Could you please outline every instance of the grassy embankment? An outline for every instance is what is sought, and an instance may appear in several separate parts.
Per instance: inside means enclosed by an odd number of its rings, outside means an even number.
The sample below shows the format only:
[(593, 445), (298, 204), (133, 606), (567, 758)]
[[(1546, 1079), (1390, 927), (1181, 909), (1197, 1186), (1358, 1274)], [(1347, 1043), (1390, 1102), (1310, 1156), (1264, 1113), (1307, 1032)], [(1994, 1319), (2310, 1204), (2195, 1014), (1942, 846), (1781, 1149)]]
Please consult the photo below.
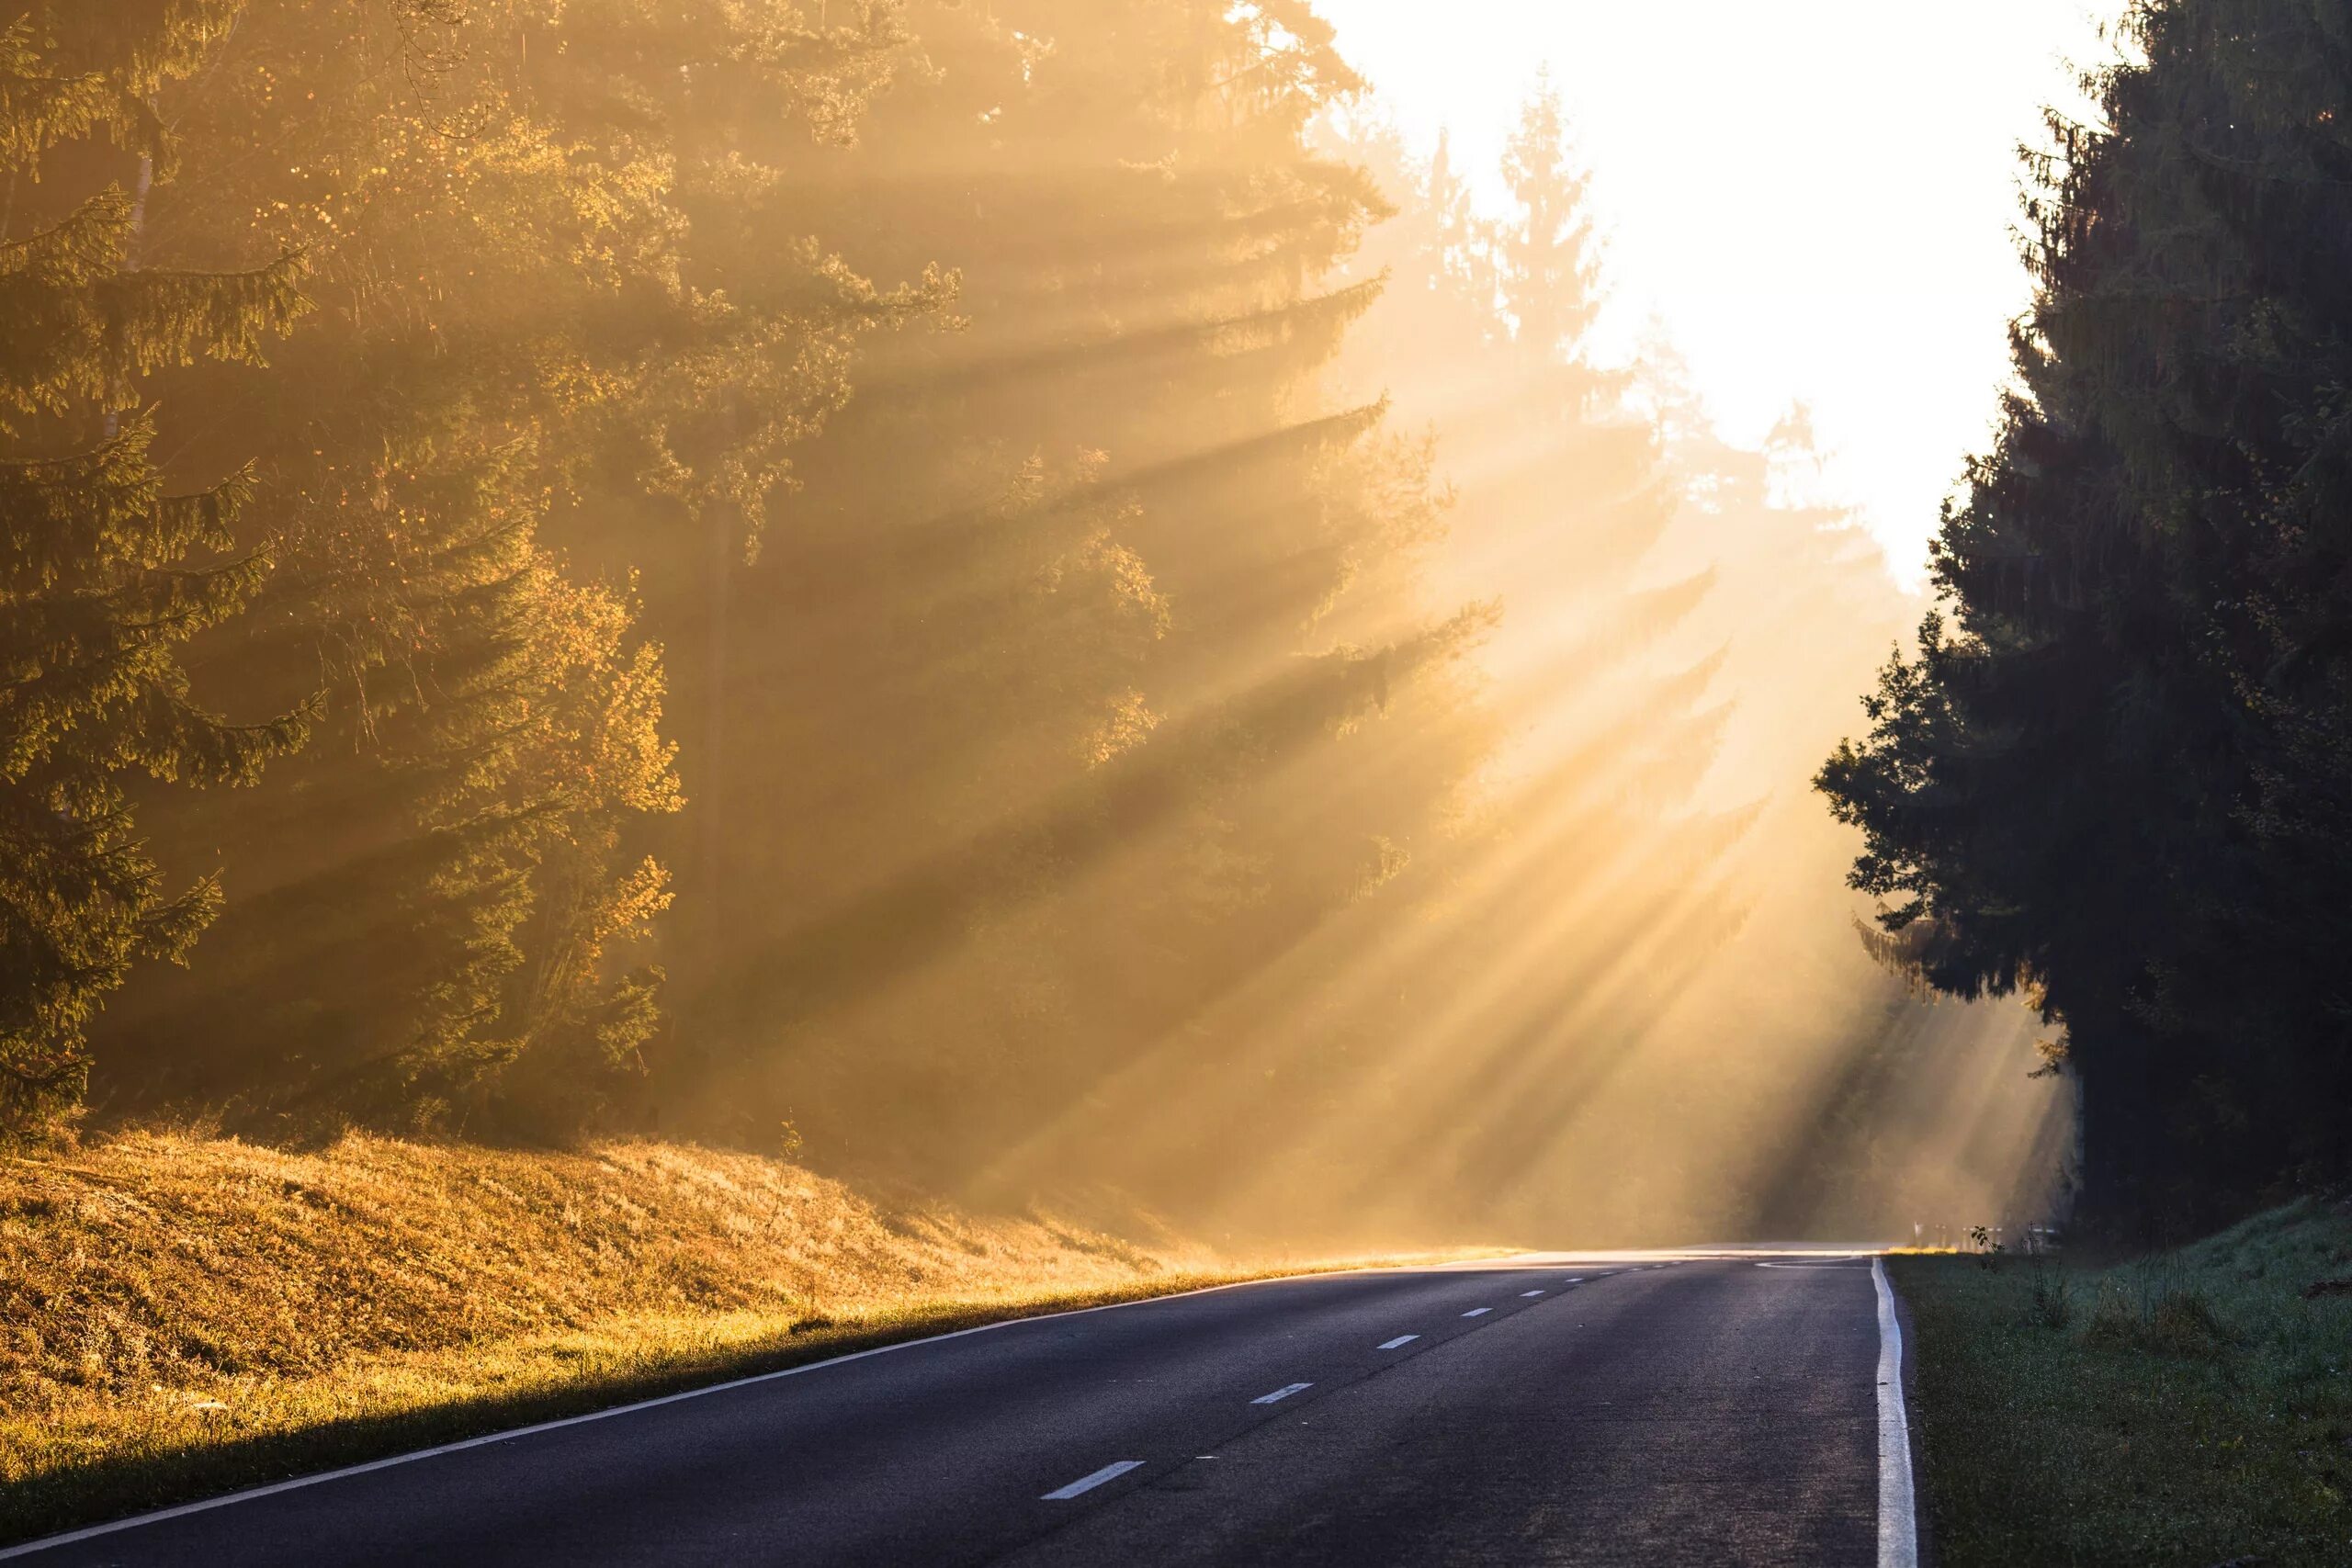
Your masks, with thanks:
[(2102, 1269), (2022, 1258), (1894, 1257), (1886, 1267), (1913, 1316), (1923, 1495), (1942, 1568), (2064, 1564), (2352, 1565), (2352, 1211), (2309, 1201), (2265, 1213), (2192, 1247)]
[(1109, 1303), (1286, 1269), (1245, 1269), (1172, 1242), (1143, 1246), (1047, 1219), (989, 1219), (922, 1204), (886, 1212), (838, 1184), (779, 1161), (646, 1142), (548, 1156), (350, 1137), (320, 1154), (290, 1154), (225, 1140), (138, 1134), (59, 1157), (0, 1159), (0, 1541), (629, 1399), (1023, 1314)]

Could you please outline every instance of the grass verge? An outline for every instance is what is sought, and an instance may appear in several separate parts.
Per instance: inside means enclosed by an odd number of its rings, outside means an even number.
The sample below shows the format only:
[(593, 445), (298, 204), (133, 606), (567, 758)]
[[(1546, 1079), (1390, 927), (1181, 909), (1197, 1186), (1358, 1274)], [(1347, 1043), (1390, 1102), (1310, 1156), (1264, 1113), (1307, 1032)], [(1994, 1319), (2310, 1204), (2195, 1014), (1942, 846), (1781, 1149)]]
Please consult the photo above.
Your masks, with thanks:
[(988, 1218), (926, 1202), (885, 1208), (786, 1162), (672, 1145), (622, 1143), (577, 1154), (532, 1154), (355, 1137), (305, 1155), (215, 1139), (141, 1134), (59, 1157), (0, 1159), (0, 1543), (448, 1441), (995, 1321), (1347, 1265), (1346, 1261), (1243, 1268), (1159, 1235), (1138, 1242), (1041, 1215)]
[(2332, 1565), (2352, 1564), (2352, 1212), (2310, 1201), (2269, 1212), (2188, 1247), (2100, 1269), (2037, 1258), (1898, 1255), (1885, 1265), (1912, 1317), (1922, 1486), (1937, 1555), (1944, 1568), (2052, 1564)]

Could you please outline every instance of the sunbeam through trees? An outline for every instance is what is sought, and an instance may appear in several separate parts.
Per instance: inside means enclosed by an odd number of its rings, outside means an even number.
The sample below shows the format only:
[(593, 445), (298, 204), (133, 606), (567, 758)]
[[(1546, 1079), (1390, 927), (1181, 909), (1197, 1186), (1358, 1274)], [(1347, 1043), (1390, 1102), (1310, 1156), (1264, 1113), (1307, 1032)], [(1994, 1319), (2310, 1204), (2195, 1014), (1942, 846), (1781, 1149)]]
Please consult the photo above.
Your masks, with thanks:
[(5, 302), (0, 1066), (17, 1137), (171, 1121), (310, 1147), (349, 1129), (543, 1146), (621, 1133), (804, 1156), (821, 1169), (990, 1201), (1089, 1193), (1227, 1235), (1856, 1234), (2046, 1210), (2065, 1180), (2075, 1100), (2041, 1066), (2027, 1009), (1929, 1001), (1856, 934), (1871, 908), (1840, 886), (1855, 844), (1804, 788), (1876, 665), (1921, 615), (1822, 472), (1804, 408), (1754, 446), (1721, 434), (1666, 335), (1623, 353), (1595, 331), (1612, 286), (1571, 101), (1535, 79), (1481, 203), (1452, 149), (1416, 150), (1386, 122), (1338, 29), (1303, 0), (55, 0), (5, 8)]

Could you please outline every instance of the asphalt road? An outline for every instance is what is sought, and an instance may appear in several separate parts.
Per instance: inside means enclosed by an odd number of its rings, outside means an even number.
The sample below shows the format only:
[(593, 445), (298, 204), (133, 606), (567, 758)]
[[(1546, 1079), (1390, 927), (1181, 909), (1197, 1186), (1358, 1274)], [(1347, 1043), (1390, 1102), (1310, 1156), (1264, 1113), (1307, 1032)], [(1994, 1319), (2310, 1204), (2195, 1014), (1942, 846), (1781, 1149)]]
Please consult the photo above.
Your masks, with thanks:
[(1877, 1564), (1879, 1316), (1870, 1262), (1747, 1256), (1630, 1264), (1556, 1259), (1285, 1280), (1015, 1324), (846, 1359), (59, 1541), (27, 1557), (38, 1564), (321, 1565), (402, 1564), (1047, 1565), (1695, 1563)]

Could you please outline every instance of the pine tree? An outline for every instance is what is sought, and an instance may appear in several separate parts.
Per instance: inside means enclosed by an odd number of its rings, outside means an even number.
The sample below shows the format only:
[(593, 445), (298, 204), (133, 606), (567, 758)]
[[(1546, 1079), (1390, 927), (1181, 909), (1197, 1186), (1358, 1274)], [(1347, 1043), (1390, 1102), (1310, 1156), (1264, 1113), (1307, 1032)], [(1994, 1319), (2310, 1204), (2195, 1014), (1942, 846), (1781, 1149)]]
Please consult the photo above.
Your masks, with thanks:
[(2028, 254), (2041, 287), (2014, 347), (2022, 390), (2006, 400), (1996, 446), (1969, 467), (1970, 492), (1945, 514), (1932, 565), (1945, 604), (1867, 701), (1870, 737), (1836, 753), (1820, 779), (1837, 812), (1868, 835), (1853, 883), (1890, 902), (1886, 919), (1935, 985), (1961, 994), (2023, 990), (2064, 1028), (2063, 1057), (2084, 1086), (2086, 1201), (2118, 1222), (2215, 1212), (2352, 1164), (2342, 1106), (2352, 1088), (2338, 979), (2347, 931), (2339, 888), (2352, 858), (2343, 814), (2352, 721), (2346, 648), (2344, 385), (2352, 363), (2345, 169), (2352, 166), (2352, 62), (2335, 23), (2290, 0), (2146, 0), (2125, 23), (2138, 55), (2100, 78), (2101, 124), (2052, 120), (2053, 149), (2031, 161)]
[[(1379, 1124), (1414, 1139), (1436, 1189), (1539, 1213), (1601, 1139), (1632, 1161), (1687, 1135), (1653, 1109), (1703, 1098), (1658, 1072), (1685, 1044), (1667, 1021), (1687, 1013), (1769, 886), (1752, 803), (1700, 795), (1735, 715), (1728, 696), (1756, 672), (1729, 663), (1728, 632), (1757, 606), (1724, 593), (1714, 539), (1671, 536), (1733, 524), (1704, 513), (1717, 475), (1694, 473), (1669, 456), (1656, 378), (1603, 363), (1595, 331), (1604, 303), (1589, 184), (1573, 158), (1566, 108), (1546, 83), (1524, 104), (1501, 171), (1512, 207), (1491, 222), (1466, 214), (1448, 146), (1420, 169), (1384, 138), (1369, 148), (1385, 187), (1407, 192), (1405, 218), (1373, 235), (1367, 265), (1393, 266), (1397, 278), (1349, 355), (1351, 374), (1395, 378), (1405, 422), (1431, 421), (1442, 467), (1460, 476), (1440, 572), (1451, 590), (1498, 601), (1501, 622), (1481, 649), (1476, 707), (1487, 750), (1463, 834), (1427, 858), (1431, 912), (1406, 929), (1375, 926), (1356, 935), (1384, 954), (1381, 992), (1358, 1025), (1357, 1079), (1408, 1038), (1443, 1051), (1453, 1071), (1493, 1088), (1476, 1116), (1426, 1105), (1404, 1080), (1387, 1085)], [(1368, 1201), (1380, 1179), (1362, 1171)]]
[[(307, 713), (244, 726), (230, 723), (197, 701), (180, 658), (188, 640), (238, 614), (266, 575), (267, 557), (239, 550), (231, 527), (251, 488), (242, 472), (191, 493), (170, 494), (151, 453), (154, 426), (139, 406), (141, 377), (200, 355), (250, 364), (305, 308), (291, 259), (241, 275), (153, 272), (130, 265), (136, 200), (110, 185), (19, 235), (0, 227), (0, 434), (11, 449), (0, 464), (0, 1115), (18, 1125), (74, 1100), (87, 1080), (86, 1027), (138, 959), (181, 959), (220, 906), (212, 877), (174, 894), (140, 833), (130, 784), (137, 776), (196, 785), (244, 784), (305, 737)], [(104, 155), (87, 138), (101, 131), (140, 162), (141, 195), (164, 151), (146, 97), (161, 81), (194, 67), (232, 7), (188, 6), (98, 19), (74, 8), (21, 18), (0, 36), (0, 156), (14, 228), (44, 163)]]
[(1564, 372), (1589, 371), (1585, 344), (1598, 316), (1600, 298), (1598, 246), (1589, 204), (1589, 177), (1575, 163), (1563, 103), (1546, 71), (1540, 76), (1506, 145), (1502, 170), (1520, 214), (1502, 237), (1500, 254), (1505, 306), (1516, 321), (1516, 336), (1523, 359), (1557, 376)]
[[(1091, 1086), (1156, 1051), (1300, 934), (1351, 906), (1427, 821), (1374, 765), (1383, 717), (1476, 632), (1471, 621), (1368, 604), (1439, 521), (1423, 444), (1389, 435), (1378, 393), (1334, 403), (1317, 376), (1384, 286), (1338, 269), (1384, 204), (1357, 170), (1304, 147), (1314, 117), (1356, 84), (1311, 7), (1181, 0), (1032, 0), (985, 7), (922, 2), (904, 12), (930, 67), (879, 101), (850, 166), (810, 182), (800, 212), (880, 276), (910, 276), (933, 261), (959, 270), (961, 331), (869, 339), (858, 397), (808, 449), (791, 519), (741, 579), (746, 635), (731, 701), (741, 761), (725, 790), (736, 875), (718, 922), (736, 960), (713, 1070), (697, 1087), (712, 1119), (794, 1117), (821, 1151), (844, 1145), (964, 1169), (1048, 1127)], [(1183, 1058), (1187, 1085), (1204, 1090), (1221, 1069), (1210, 1052)], [(1308, 797), (1363, 798), (1299, 828)]]
[[(1600, 677), (1659, 645), (1708, 590), (1703, 570), (1666, 584), (1645, 581), (1656, 548), (1681, 502), (1651, 420), (1628, 402), (1631, 372), (1600, 364), (1592, 339), (1603, 299), (1588, 177), (1575, 162), (1564, 105), (1547, 77), (1532, 92), (1506, 149), (1503, 170), (1516, 210), (1497, 237), (1496, 281), (1501, 310), (1514, 323), (1508, 385), (1491, 411), (1492, 493), (1476, 498), (1499, 547), (1512, 550), (1510, 600), (1518, 606), (1501, 644), (1503, 701), (1564, 730), (1615, 728), (1611, 700), (1648, 709), (1636, 682)], [(1688, 752), (1692, 732), (1654, 710), (1639, 742), (1665, 755)], [(1668, 800), (1704, 766), (1662, 780)], [(1581, 700), (1561, 701), (1562, 692), (1582, 692)]]
[[(344, 1120), (566, 1134), (591, 1122), (645, 1115), (651, 1066), (707, 942), (658, 919), (701, 871), (670, 826), (715, 817), (720, 733), (689, 721), (682, 758), (664, 713), (707, 713), (729, 637), (729, 598), (808, 444), (848, 397), (852, 345), (865, 332), (938, 310), (952, 289), (943, 276), (877, 289), (812, 242), (782, 172), (846, 143), (865, 99), (903, 60), (888, 6), (711, 0), (537, 0), (498, 8), (353, 2), (255, 9), (214, 69), (161, 100), (191, 141), (184, 172), (156, 200), (175, 260), (269, 239), (311, 257), (324, 319), (228, 417), (187, 440), (255, 453), (282, 566), (248, 623), (205, 644), (200, 672), (254, 686), (288, 660), (325, 672), (331, 702), (323, 741), (266, 784), (264, 812), (178, 804), (158, 825), (164, 840), (223, 846), (251, 889), (221, 921), (202, 973), (139, 986), (108, 1020), (112, 1090), (130, 1102), (233, 1102), (248, 1125)], [(174, 393), (200, 399), (218, 382), (198, 367)], [(204, 1040), (204, 1050), (159, 1060), (166, 1035)]]

